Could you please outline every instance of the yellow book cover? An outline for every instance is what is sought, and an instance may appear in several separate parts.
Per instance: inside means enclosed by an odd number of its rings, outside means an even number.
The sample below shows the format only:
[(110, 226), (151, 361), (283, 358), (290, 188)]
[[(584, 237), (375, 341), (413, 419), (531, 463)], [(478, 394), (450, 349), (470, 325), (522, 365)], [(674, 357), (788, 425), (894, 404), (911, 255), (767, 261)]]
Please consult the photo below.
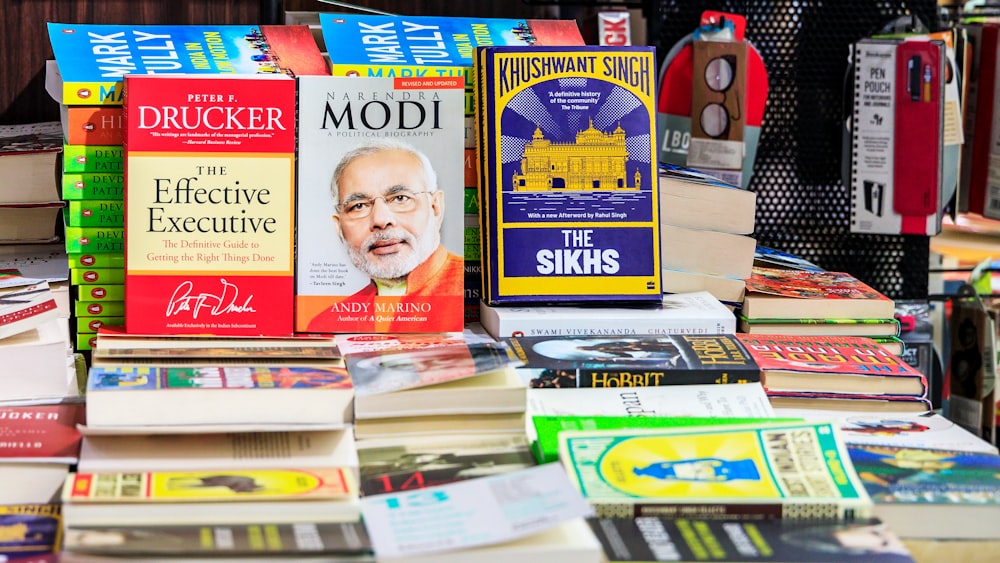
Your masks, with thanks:
[(243, 501), (266, 500), (325, 500), (354, 497), (357, 493), (357, 485), (346, 468), (319, 468), (315, 469), (275, 469), (118, 473), (71, 473), (67, 478), (63, 491), (63, 503), (155, 503)]

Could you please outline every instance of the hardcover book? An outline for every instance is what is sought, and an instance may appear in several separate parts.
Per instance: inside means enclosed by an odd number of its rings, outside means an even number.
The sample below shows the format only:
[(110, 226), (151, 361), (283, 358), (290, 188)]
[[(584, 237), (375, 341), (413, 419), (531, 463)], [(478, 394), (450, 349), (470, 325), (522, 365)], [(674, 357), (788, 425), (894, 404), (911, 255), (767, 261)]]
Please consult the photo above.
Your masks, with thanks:
[(177, 525), (121, 526), (83, 526), (66, 529), (63, 538), (63, 548), (69, 552), (96, 556), (133, 559), (152, 556), (177, 557), (311, 557), (319, 555), (360, 556), (371, 554), (371, 545), (364, 525), (360, 522), (327, 523), (298, 522), (287, 524), (260, 523), (240, 525), (221, 524), (216, 526)]
[(62, 198), (68, 200), (84, 200), (95, 199), (120, 201), (124, 199), (124, 174), (120, 172), (116, 173), (85, 172), (79, 173), (67, 173), (62, 174)]
[(763, 372), (763, 382), (769, 392), (786, 392), (842, 394), (848, 397), (859, 395), (888, 395), (925, 397), (927, 389), (926, 377), (872, 340), (864, 337), (838, 336), (820, 336), (804, 337), (777, 335), (753, 335), (737, 334), (737, 338), (742, 342)]
[(851, 520), (871, 516), (872, 503), (833, 424), (827, 423), (768, 423), (645, 430), (566, 431), (560, 434), (560, 459), (572, 481), (594, 507), (598, 516), (732, 517), (785, 519), (822, 518)]
[[(239, 424), (275, 425), (288, 424), (342, 425), (350, 421), (353, 391), (347, 369), (334, 367), (208, 367), (196, 368), (174, 367), (107, 367), (95, 366), (90, 368), (87, 381), (87, 426), (97, 428), (142, 426), (155, 427)], [(182, 403), (186, 408), (177, 408)]]
[(697, 335), (669, 334), (650, 336), (594, 336), (512, 337), (504, 339), (525, 366), (518, 369), (524, 374), (529, 374), (529, 387), (554, 388), (574, 387), (609, 388), (718, 383), (744, 383), (760, 381), (760, 369), (743, 345), (732, 335)]
[(731, 334), (735, 332), (735, 318), (732, 312), (707, 291), (680, 294), (664, 295), (661, 304), (647, 307), (624, 307), (542, 306), (526, 307), (497, 305), (492, 306), (480, 301), (480, 321), (488, 333), (495, 338), (533, 336), (600, 335), (719, 334)]
[(660, 301), (660, 248), (654, 103), (655, 59), (652, 47), (500, 47), (482, 48), (477, 95), (482, 133), (478, 150), (480, 165), (484, 300), (491, 305), (546, 302), (623, 301)]
[(680, 519), (658, 516), (633, 518), (589, 518), (588, 523), (603, 547), (609, 563), (635, 563), (663, 560), (662, 553), (670, 553), (672, 561), (703, 561), (710, 548), (713, 557), (720, 561), (767, 562), (802, 562), (913, 563), (914, 559), (893, 529), (877, 519), (860, 519), (849, 522), (834, 520), (757, 520), (684, 518)]
[(319, 13), (324, 43), (337, 46), (331, 54), (332, 71), (335, 76), (429, 78), (464, 76), (468, 90), (472, 89), (471, 71), (475, 47), (486, 46), (584, 45), (584, 41), (574, 20), (554, 20), (417, 16), (394, 16), (363, 14)]
[(1000, 456), (993, 454), (946, 450), (867, 445), (850, 445), (850, 458), (875, 504), (874, 512), (903, 538), (999, 540), (1000, 532), (994, 524), (1000, 512)]
[(339, 522), (356, 521), (361, 514), (357, 501), (357, 485), (351, 471), (342, 468), (275, 469), (116, 473), (72, 473), (67, 477), (62, 493), (64, 522), (66, 527), (171, 524), (214, 524), (289, 523), (305, 521)]
[(747, 319), (770, 318), (893, 318), (895, 309), (893, 301), (884, 295), (848, 273), (842, 272), (821, 272), (755, 267), (752, 276), (746, 280), (748, 293), (745, 298), (742, 313)]
[(166, 76), (131, 74), (126, 76), (126, 194), (125, 205), (126, 255), (125, 314), (127, 331), (137, 334), (202, 334), (238, 336), (286, 336), (292, 334), (295, 147), (295, 81), (285, 76), (258, 77)]
[(65, 105), (123, 105), (123, 81), (123, 75), (185, 74), (189, 75), (328, 74), (328, 68), (306, 25), (277, 26), (213, 25), (138, 25), (66, 24), (49, 22), (48, 34), (57, 65), (57, 73), (46, 77), (46, 88), (55, 99)]
[(64, 207), (62, 202), (51, 203), (15, 204), (0, 204), (0, 244), (34, 244), (55, 242), (59, 240), (59, 225)]
[(312, 332), (435, 332), (462, 331), (464, 278), (463, 247), (463, 80), (459, 78), (397, 78), (299, 77), (296, 330)]
[(420, 489), (457, 481), (499, 474), (536, 465), (523, 435), (507, 435), (470, 435), (411, 437), (404, 439), (364, 440), (359, 443), (358, 454), (361, 471), (360, 489), (364, 496)]

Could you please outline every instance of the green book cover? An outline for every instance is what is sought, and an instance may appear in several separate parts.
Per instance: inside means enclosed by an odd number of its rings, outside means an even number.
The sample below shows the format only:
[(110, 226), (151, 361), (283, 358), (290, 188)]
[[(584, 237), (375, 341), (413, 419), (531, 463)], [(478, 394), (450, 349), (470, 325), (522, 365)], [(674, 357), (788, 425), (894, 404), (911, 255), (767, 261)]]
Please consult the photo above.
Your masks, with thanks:
[(65, 225), (76, 227), (124, 227), (124, 205), (122, 201), (106, 200), (70, 200), (64, 209)]
[(108, 301), (124, 301), (124, 284), (104, 284), (102, 285), (84, 285), (76, 286), (77, 290), (77, 301), (84, 302), (92, 302), (97, 301), (101, 302)]
[(65, 233), (66, 253), (119, 253), (124, 252), (124, 227), (85, 227), (65, 226)]
[(739, 515), (743, 517), (852, 519), (872, 516), (872, 504), (835, 425), (829, 422), (756, 423), (758, 424), (644, 429), (568, 431), (560, 433), (559, 457), (573, 483), (594, 507), (597, 516), (648, 516), (722, 517)]
[(739, 417), (644, 417), (619, 416), (533, 416), (532, 421), (538, 438), (532, 444), (533, 453), (540, 464), (558, 461), (559, 433), (568, 430), (581, 430), (655, 429), (664, 428), (732, 424), (751, 424), (764, 420), (772, 422), (789, 422), (802, 420), (795, 418), (770, 418), (766, 419)]
[(124, 304), (123, 300), (113, 301), (87, 301), (77, 300), (74, 304), (74, 315), (77, 317), (120, 317), (124, 315)]
[(86, 172), (123, 174), (124, 166), (124, 150), (122, 146), (116, 145), (75, 145), (63, 144), (63, 173), (78, 173)]
[(119, 284), (124, 284), (124, 268), (86, 268), (84, 269), (71, 269), (71, 283), (75, 285)]
[(122, 172), (107, 173), (97, 172), (67, 173), (62, 174), (62, 198), (66, 200), (82, 200), (97, 199), (122, 201), (124, 196), (124, 176)]
[(112, 316), (88, 317), (78, 316), (76, 326), (77, 333), (95, 333), (103, 326), (120, 326), (124, 325), (124, 317), (120, 316)]
[(124, 253), (68, 253), (68, 264), (71, 269), (108, 268), (124, 268)]

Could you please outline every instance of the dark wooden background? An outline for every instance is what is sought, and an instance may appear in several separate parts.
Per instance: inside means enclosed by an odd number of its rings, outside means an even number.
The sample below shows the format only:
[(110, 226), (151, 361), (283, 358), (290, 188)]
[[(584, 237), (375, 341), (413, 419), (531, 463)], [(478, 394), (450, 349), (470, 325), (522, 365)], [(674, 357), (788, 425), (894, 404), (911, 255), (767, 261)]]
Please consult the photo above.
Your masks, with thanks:
[[(278, 18), (286, 11), (351, 11), (313, 0), (288, 0), (273, 2), (269, 0), (0, 0), (0, 18), (4, 28), (0, 38), (0, 124), (15, 124), (58, 119), (58, 106), (44, 90), (45, 61), (53, 57), (45, 26), (46, 22), (124, 24), (255, 24), (264, 23), (277, 12)], [(546, 9), (515, 0), (360, 0), (352, 3), (392, 13), (416, 15), (440, 15), (494, 17), (528, 17), (545, 15)]]

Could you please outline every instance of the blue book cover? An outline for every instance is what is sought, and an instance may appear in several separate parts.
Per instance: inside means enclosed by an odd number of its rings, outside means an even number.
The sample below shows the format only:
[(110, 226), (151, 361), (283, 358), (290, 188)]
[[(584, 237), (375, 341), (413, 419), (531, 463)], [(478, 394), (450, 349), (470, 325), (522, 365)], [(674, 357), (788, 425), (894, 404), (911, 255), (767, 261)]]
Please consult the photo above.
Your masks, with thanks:
[(60, 504), (50, 503), (48, 504), (28, 504), (0, 506), (0, 528), (3, 532), (0, 542), (0, 558), (4, 561), (25, 560), (58, 552), (60, 548), (61, 509)]
[(48, 89), (52, 95), (61, 94), (60, 103), (67, 105), (121, 105), (124, 74), (217, 74), (221, 75), (282, 73), (291, 75), (328, 74), (329, 70), (307, 26), (203, 25), (143, 25), (65, 24), (49, 22), (47, 26), (50, 41), (58, 68), (57, 84)]
[(577, 23), (571, 20), (540, 20), (501, 18), (488, 18), (319, 13), (323, 39), (331, 56), (333, 74), (341, 76), (412, 77), (466, 76), (468, 87), (475, 47), (495, 45), (518, 46), (553, 45), (584, 45)]
[(657, 301), (661, 299), (658, 201), (654, 102), (655, 54), (650, 47), (501, 47), (485, 49), (485, 82), (478, 95), (486, 111), (480, 162), (484, 168), (481, 204), (485, 288), (484, 297), (490, 305), (530, 302), (577, 302), (613, 299), (624, 301)]

